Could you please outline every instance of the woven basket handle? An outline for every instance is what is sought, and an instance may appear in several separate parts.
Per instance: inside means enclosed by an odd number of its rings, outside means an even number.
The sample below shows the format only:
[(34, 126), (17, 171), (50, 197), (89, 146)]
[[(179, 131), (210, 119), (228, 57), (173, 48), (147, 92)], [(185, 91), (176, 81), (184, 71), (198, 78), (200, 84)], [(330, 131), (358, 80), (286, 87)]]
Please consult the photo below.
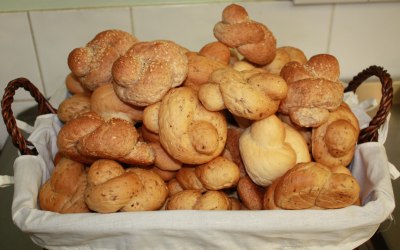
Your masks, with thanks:
[(351, 91), (355, 92), (358, 87), (366, 80), (370, 77), (374, 76), (378, 77), (381, 83), (382, 96), (377, 113), (370, 122), (368, 127), (365, 128), (360, 131), (358, 142), (359, 143), (369, 142), (378, 140), (378, 130), (385, 121), (390, 111), (392, 105), (393, 93), (392, 80), (390, 75), (381, 67), (373, 65), (369, 67), (361, 72), (350, 81), (348, 85), (344, 91), (346, 92)]
[(22, 78), (17, 78), (17, 79), (10, 81), (5, 89), (4, 95), (1, 103), (3, 120), (4, 120), (7, 130), (11, 137), (13, 143), (19, 150), (21, 154), (26, 155), (37, 155), (38, 153), (36, 149), (32, 144), (32, 143), (25, 139), (23, 135), (17, 126), (16, 120), (11, 109), (11, 105), (14, 100), (15, 91), (19, 88), (23, 88), (31, 94), (38, 104), (39, 115), (51, 113), (57, 113), (57, 110), (51, 106), (51, 105), (45, 98), (37, 88), (28, 79)]

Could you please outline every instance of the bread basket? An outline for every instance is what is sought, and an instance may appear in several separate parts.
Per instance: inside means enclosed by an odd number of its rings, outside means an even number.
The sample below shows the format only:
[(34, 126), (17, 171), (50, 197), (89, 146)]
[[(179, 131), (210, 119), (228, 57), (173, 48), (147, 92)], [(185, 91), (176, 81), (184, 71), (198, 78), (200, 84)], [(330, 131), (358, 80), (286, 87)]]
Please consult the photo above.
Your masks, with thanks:
[[(24, 232), (29, 233), (33, 241), (41, 247), (53, 249), (130, 249), (134, 248), (181, 249), (195, 248), (200, 249), (279, 249), (283, 248), (322, 249), (354, 249), (372, 237), (378, 237), (375, 233), (380, 225), (394, 209), (394, 201), (389, 172), (384, 164), (388, 164), (385, 149), (378, 139), (379, 130), (386, 121), (391, 109), (393, 96), (392, 80), (389, 74), (380, 66), (370, 66), (353, 78), (345, 89), (345, 92), (354, 91), (371, 76), (378, 77), (382, 85), (382, 98), (377, 112), (367, 127), (361, 130), (355, 158), (351, 168), (364, 190), (362, 207), (351, 206), (343, 209), (320, 211), (315, 210), (299, 211), (166, 211), (138, 212), (106, 214), (60, 214), (39, 210), (37, 204), (37, 193), (40, 186), (48, 176), (52, 169), (41, 155), (42, 150), (38, 150), (36, 144), (27, 139), (18, 127), (11, 107), (17, 89), (22, 88), (29, 92), (38, 104), (38, 118), (49, 113), (44, 119), (57, 120), (57, 111), (28, 79), (18, 78), (9, 82), (2, 100), (2, 116), (13, 143), (18, 149), (21, 155), (14, 164), (15, 184), (15, 192), (12, 211), (15, 224)], [(366, 155), (376, 160), (372, 162), (363, 159)], [(41, 145), (46, 151), (51, 151), (51, 146)], [(49, 143), (48, 138), (41, 143)]]

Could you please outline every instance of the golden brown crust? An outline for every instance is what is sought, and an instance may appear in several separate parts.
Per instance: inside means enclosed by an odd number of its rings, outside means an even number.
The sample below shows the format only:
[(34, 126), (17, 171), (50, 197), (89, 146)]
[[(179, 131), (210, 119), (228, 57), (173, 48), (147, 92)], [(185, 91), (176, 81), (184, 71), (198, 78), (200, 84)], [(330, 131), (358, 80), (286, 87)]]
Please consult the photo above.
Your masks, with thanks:
[(170, 197), (167, 204), (166, 209), (169, 210), (231, 210), (231, 202), (228, 196), (224, 193), (220, 191), (208, 191), (203, 194), (197, 190), (184, 190), (177, 193)]
[(227, 124), (225, 118), (221, 113), (207, 111), (201, 104), (198, 99), (195, 91), (187, 87), (179, 87), (171, 90), (163, 99), (160, 108), (158, 118), (160, 142), (163, 148), (175, 159), (183, 163), (190, 164), (203, 164), (213, 159), (222, 153), (225, 145), (227, 133)]
[(329, 167), (315, 162), (308, 163), (302, 163), (298, 164), (290, 170), (281, 178), (276, 181), (276, 185), (273, 196), (274, 200), (276, 206), (282, 209), (297, 209), (320, 208), (324, 209), (341, 208), (355, 204), (359, 197), (360, 191), (359, 185), (354, 177), (348, 172), (337, 170), (345, 167), (337, 167), (334, 173)]
[(66, 78), (65, 80), (65, 84), (68, 91), (72, 94), (81, 94), (89, 96), (91, 93), (92, 92), (84, 88), (77, 78), (76, 76), (75, 76), (71, 73), (69, 73)]
[(106, 159), (111, 159), (130, 164), (149, 165), (154, 162), (154, 150), (147, 144), (138, 140), (138, 134), (133, 124), (125, 120), (118, 118), (112, 118), (108, 120), (104, 120), (101, 116), (93, 112), (89, 112), (77, 117), (64, 125), (59, 132), (57, 139), (57, 144), (60, 152), (72, 159), (85, 163), (92, 163), (97, 159), (103, 158)]
[(273, 61), (263, 67), (266, 71), (272, 74), (280, 75), (281, 70), (287, 62), (288, 63), (294, 61), (298, 62), (300, 64), (304, 64), (308, 61), (304, 53), (299, 49), (294, 47), (288, 46), (284, 46), (282, 47), (277, 48), (275, 57), (274, 57)]
[(114, 91), (112, 83), (107, 83), (94, 90), (91, 96), (91, 110), (99, 114), (108, 113), (122, 113), (126, 114), (134, 121), (143, 121), (143, 108), (127, 104), (121, 101), (117, 96)]
[(112, 73), (114, 80), (114, 86), (117, 96), (123, 101), (136, 106), (146, 106), (160, 101), (165, 94), (172, 88), (176, 87), (182, 84), (187, 75), (188, 69), (188, 60), (185, 54), (187, 50), (171, 41), (157, 40), (159, 41), (141, 42), (135, 44), (122, 56), (115, 62), (112, 69)]
[(126, 32), (119, 30), (105, 30), (105, 31), (98, 33), (85, 47), (77, 48), (71, 51), (68, 57), (68, 65), (72, 73), (76, 76), (83, 87), (91, 91), (104, 84), (112, 81), (112, 77), (111, 70), (114, 62), (130, 48), (134, 44), (139, 41), (134, 36)]
[(139, 177), (134, 173), (128, 173), (117, 161), (100, 159), (96, 161), (90, 166), (87, 177), (88, 185), (85, 192), (85, 200), (89, 208), (94, 211), (101, 213), (110, 213), (119, 211), (122, 208), (137, 194), (142, 191), (143, 187)]
[(50, 177), (41, 187), (39, 191), (39, 207), (43, 210), (61, 213), (81, 213), (90, 212), (85, 202), (84, 193), (87, 184), (85, 166), (82, 164), (66, 158), (61, 158), (58, 162), (53, 172)]
[(214, 36), (221, 42), (232, 48), (236, 48), (248, 61), (261, 65), (267, 64), (273, 60), (275, 56), (276, 46), (276, 39), (270, 30), (264, 25), (250, 19), (246, 10), (241, 6), (235, 4), (231, 4), (224, 9), (222, 15), (222, 21), (217, 23), (214, 27)]
[(330, 113), (328, 121), (317, 128), (314, 128), (312, 132), (312, 153), (315, 160), (316, 161), (327, 166), (332, 167), (339, 165), (344, 166), (348, 166), (351, 162), (353, 158), (360, 130), (357, 118), (356, 117), (346, 103), (343, 102), (337, 110)]
[(286, 97), (287, 89), (287, 83), (279, 76), (266, 73), (261, 73), (257, 70), (250, 71), (237, 71), (231, 68), (224, 68), (216, 70), (211, 74), (210, 81), (214, 86), (202, 86), (199, 91), (199, 98), (204, 106), (209, 110), (218, 111), (225, 107), (234, 115), (240, 117), (252, 120), (259, 120), (274, 114), (278, 109), (280, 101)]
[(82, 94), (74, 94), (61, 102), (58, 108), (57, 113), (58, 118), (63, 122), (67, 122), (81, 114), (88, 112), (91, 110), (91, 104), (90, 97), (86, 95)]
[(201, 48), (198, 54), (205, 57), (212, 59), (225, 65), (228, 65), (230, 61), (231, 55), (231, 53), (229, 47), (222, 43), (218, 41), (216, 41), (207, 44)]
[(241, 201), (248, 209), (253, 210), (259, 210), (263, 209), (263, 199), (265, 191), (263, 187), (259, 186), (253, 182), (249, 176), (243, 176), (245, 177), (241, 177), (238, 183), (237, 188), (237, 193)]
[(151, 170), (149, 170), (138, 168), (128, 168), (126, 171), (129, 173), (134, 173), (138, 176), (143, 187), (140, 192), (137, 192), (133, 197), (120, 211), (146, 211), (159, 210), (164, 204), (168, 196), (168, 189), (166, 184), (162, 178), (157, 174)]
[(193, 52), (188, 52), (186, 53), (188, 60), (188, 73), (183, 85), (191, 88), (198, 91), (201, 86), (207, 82), (212, 72), (217, 69), (227, 67), (227, 65), (218, 61), (201, 54)]
[(333, 56), (328, 54), (319, 54), (310, 58), (307, 63), (303, 64), (294, 61), (286, 64), (281, 71), (281, 76), (285, 79), (288, 84), (288, 89), (286, 98), (280, 103), (279, 111), (284, 114), (288, 114), (293, 122), (303, 127), (317, 127), (326, 121), (330, 112), (336, 110), (342, 101), (344, 92), (344, 87), (338, 80), (340, 72), (338, 60)]

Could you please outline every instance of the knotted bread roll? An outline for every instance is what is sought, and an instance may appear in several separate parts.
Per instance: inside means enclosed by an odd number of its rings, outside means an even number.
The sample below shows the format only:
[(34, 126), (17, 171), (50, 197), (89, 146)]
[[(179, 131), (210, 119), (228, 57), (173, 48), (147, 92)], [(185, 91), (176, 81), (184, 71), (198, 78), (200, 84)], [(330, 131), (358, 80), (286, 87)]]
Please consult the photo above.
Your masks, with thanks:
[(199, 190), (203, 192), (207, 190), (218, 190), (230, 188), (236, 186), (239, 180), (240, 176), (240, 171), (238, 166), (233, 162), (224, 157), (220, 156), (204, 164), (194, 167), (185, 167), (180, 169), (177, 173), (175, 177), (183, 189), (194, 189)]
[(99, 114), (108, 113), (123, 113), (129, 116), (131, 120), (136, 122), (143, 120), (143, 108), (127, 104), (121, 101), (116, 94), (113, 87), (113, 83), (107, 83), (94, 90), (90, 98), (91, 106), (91, 111), (95, 112)]
[(285, 46), (277, 48), (276, 52), (276, 56), (274, 57), (273, 61), (263, 67), (266, 71), (272, 74), (280, 75), (281, 70), (284, 66), (286, 64), (292, 61), (295, 61), (301, 64), (305, 64), (307, 61), (307, 59), (305, 55), (302, 50), (299, 49), (291, 46)]
[(227, 135), (227, 123), (224, 116), (218, 112), (212, 112), (205, 109), (201, 104), (197, 97), (197, 93), (193, 89), (186, 87), (178, 87), (170, 90), (164, 97), (160, 105), (159, 110), (158, 119), (160, 142), (163, 148), (175, 159), (183, 163), (190, 164), (203, 164), (215, 158), (223, 152)]
[(63, 100), (60, 104), (57, 111), (57, 115), (60, 120), (65, 123), (72, 119), (73, 119), (81, 114), (88, 112), (91, 110), (91, 105), (90, 96), (89, 96), (82, 94), (75, 94)]
[(57, 139), (57, 145), (60, 153), (70, 158), (83, 163), (92, 163), (98, 159), (111, 159), (130, 164), (143, 165), (151, 165), (154, 161), (154, 151), (148, 144), (138, 140), (138, 133), (136, 129), (126, 116), (122, 116), (119, 114), (109, 114), (112, 116), (105, 118), (93, 112), (89, 112), (81, 115), (67, 122), (60, 130)]
[(294, 61), (288, 63), (281, 69), (281, 75), (286, 81), (288, 85), (287, 97), (281, 102), (279, 111), (290, 116), (291, 120), (298, 125), (304, 127), (318, 127), (327, 120), (330, 112), (336, 110), (340, 105), (342, 101), (344, 93), (344, 88), (342, 84), (338, 79), (340, 72), (338, 60), (333, 56), (328, 54), (321, 54), (311, 57), (305, 65)]
[(217, 23), (214, 27), (214, 36), (221, 42), (232, 48), (236, 48), (240, 54), (241, 54), (249, 61), (256, 64), (263, 65), (270, 63), (275, 58), (276, 44), (276, 39), (270, 30), (264, 25), (250, 19), (246, 10), (241, 6), (235, 4), (231, 4), (224, 9), (222, 15), (222, 21)]
[(347, 104), (343, 102), (338, 109), (330, 113), (328, 120), (320, 126), (312, 130), (312, 154), (315, 160), (316, 161), (329, 167), (333, 167), (339, 165), (344, 166), (348, 166), (351, 162), (353, 158), (360, 130), (358, 120)]
[(134, 173), (138, 176), (142, 186), (142, 189), (133, 196), (125, 206), (121, 208), (121, 211), (148, 211), (159, 210), (164, 204), (168, 196), (168, 189), (166, 184), (162, 178), (157, 174), (151, 170), (144, 169), (138, 168), (129, 168), (125, 171), (129, 173)]
[(107, 30), (97, 34), (85, 47), (77, 48), (71, 51), (68, 57), (68, 65), (72, 72), (77, 78), (83, 87), (91, 91), (104, 84), (112, 81), (112, 76), (111, 71), (114, 62), (122, 55), (134, 44), (139, 41), (134, 36), (126, 32), (119, 30)]
[(143, 187), (139, 177), (135, 173), (126, 171), (117, 161), (101, 159), (96, 161), (90, 166), (87, 177), (88, 184), (85, 193), (85, 200), (89, 208), (94, 211), (101, 213), (108, 213), (117, 212), (128, 204), (138, 193), (142, 191)]
[(296, 163), (310, 161), (310, 156), (307, 145), (303, 137), (295, 130), (285, 126), (283, 122), (278, 119), (274, 114), (267, 118), (255, 122), (242, 133), (239, 142), (239, 148), (246, 170), (252, 181), (258, 185), (265, 187), (269, 185), (276, 179), (284, 174), (288, 170), (293, 167)]
[(146, 106), (160, 101), (169, 90), (182, 84), (187, 75), (188, 69), (188, 60), (186, 54), (187, 50), (171, 41), (161, 40), (156, 41), (140, 42), (135, 44), (122, 56), (115, 62), (112, 69), (112, 73), (114, 80), (114, 86), (117, 96), (123, 101), (136, 106)]
[(307, 163), (300, 163), (288, 171), (285, 175), (278, 179), (270, 186), (265, 194), (264, 201), (264, 209), (328, 209), (341, 208), (358, 203), (360, 192), (360, 188), (356, 179), (352, 176), (350, 171), (346, 168), (341, 166), (330, 168), (315, 162), (309, 162)]
[(233, 115), (252, 120), (259, 120), (267, 117), (273, 114), (278, 110), (280, 101), (286, 97), (287, 89), (287, 83), (279, 76), (266, 73), (260, 73), (257, 71), (248, 72), (244, 71), (239, 72), (231, 68), (222, 68), (214, 71), (210, 77), (210, 83), (204, 84), (200, 87), (199, 94), (199, 98), (202, 104), (210, 111), (219, 111), (227, 108)]
[(61, 213), (81, 213), (90, 212), (85, 202), (84, 193), (87, 183), (85, 166), (78, 162), (62, 157), (58, 162), (50, 177), (41, 187), (39, 191), (39, 207), (43, 210)]
[(219, 191), (209, 191), (202, 193), (198, 190), (183, 190), (171, 196), (167, 203), (166, 209), (169, 210), (231, 210), (232, 206), (230, 198), (223, 192)]

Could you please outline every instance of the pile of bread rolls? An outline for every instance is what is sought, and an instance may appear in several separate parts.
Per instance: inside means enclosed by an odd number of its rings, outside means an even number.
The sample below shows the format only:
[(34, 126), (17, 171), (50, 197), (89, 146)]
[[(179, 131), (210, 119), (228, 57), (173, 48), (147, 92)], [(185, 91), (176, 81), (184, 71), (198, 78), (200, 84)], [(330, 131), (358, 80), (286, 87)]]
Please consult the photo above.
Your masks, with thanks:
[(141, 41), (131, 34), (118, 30), (107, 30), (98, 34), (83, 47), (72, 50), (67, 60), (71, 72), (66, 79), (66, 87), (72, 95), (61, 103), (58, 109), (58, 117), (64, 124), (57, 137), (58, 152), (53, 173), (39, 191), (40, 209), (62, 213), (138, 211), (189, 209), (215, 210), (308, 209), (331, 209), (360, 204), (360, 186), (347, 168), (352, 161), (360, 129), (357, 119), (343, 100), (343, 85), (339, 80), (339, 61), (331, 54), (318, 54), (308, 58), (301, 50), (292, 46), (277, 47), (275, 37), (265, 25), (251, 19), (243, 6), (232, 4), (223, 9), (221, 21), (216, 24), (213, 31), (217, 41), (212, 41), (197, 52), (191, 51), (172, 41), (165, 40)]

